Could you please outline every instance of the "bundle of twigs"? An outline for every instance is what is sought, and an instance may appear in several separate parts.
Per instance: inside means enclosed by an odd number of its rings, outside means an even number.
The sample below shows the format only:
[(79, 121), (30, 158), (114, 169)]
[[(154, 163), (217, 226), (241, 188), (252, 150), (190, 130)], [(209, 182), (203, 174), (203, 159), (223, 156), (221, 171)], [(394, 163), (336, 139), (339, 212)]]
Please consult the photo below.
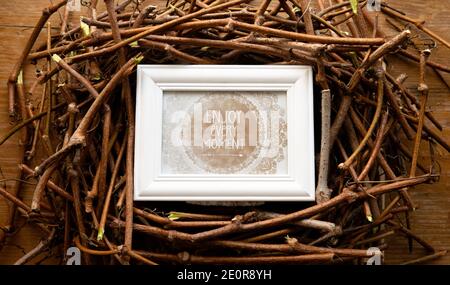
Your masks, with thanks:
[[(87, 15), (76, 28), (68, 28), (70, 14), (66, 8), (59, 34), (52, 34), (47, 21), (52, 14), (66, 6), (66, 0), (45, 9), (9, 78), (10, 113), (16, 124), (2, 139), (0, 144), (16, 132), (20, 132), (23, 158), (13, 190), (0, 189), (0, 194), (10, 202), (10, 218), (0, 232), (0, 247), (17, 233), (16, 220), (23, 218), (46, 234), (46, 238), (16, 263), (23, 264), (42, 252), (57, 248), (62, 261), (68, 248), (75, 245), (83, 251), (83, 262), (87, 264), (142, 263), (255, 264), (361, 262), (373, 255), (367, 248), (377, 245), (382, 251), (387, 245), (384, 238), (399, 233), (423, 246), (431, 254), (413, 263), (445, 255), (409, 230), (408, 212), (416, 207), (408, 192), (410, 187), (435, 180), (437, 176), (435, 164), (423, 165), (417, 160), (422, 140), (429, 141), (431, 158), (436, 142), (450, 152), (450, 146), (440, 137), (441, 125), (426, 108), (428, 95), (425, 72), (427, 66), (450, 73), (450, 67), (428, 60), (432, 46), (411, 41), (411, 30), (400, 30), (394, 37), (387, 37), (378, 25), (377, 17), (365, 10), (365, 0), (353, 7), (346, 0), (330, 6), (327, 1), (287, 0), (263, 0), (253, 5), (247, 0), (174, 0), (161, 9), (130, 0), (115, 5), (114, 0), (105, 0), (106, 12), (97, 11), (97, 1), (91, 0)], [(316, 203), (270, 204), (252, 208), (203, 207), (178, 203), (133, 203), (134, 96), (136, 67), (138, 63), (247, 64), (303, 64), (313, 66), (315, 73), (315, 96), (321, 99), (321, 136), (316, 139), (319, 151)], [(384, 63), (388, 54), (420, 62), (420, 76), (417, 94), (406, 89), (403, 83), (405, 76), (396, 77), (386, 71)], [(396, 24), (407, 22), (416, 26), (417, 30), (448, 47), (448, 43), (415, 20), (384, 4), (381, 12)], [(46, 64), (47, 70), (38, 75), (29, 90), (25, 91), (22, 70), (29, 62)], [(30, 206), (21, 200), (22, 180), (37, 181)], [(47, 24), (48, 32), (47, 44), (34, 47), (38, 36)], [(44, 161), (34, 158), (39, 145), (44, 150)], [(420, 54), (409, 48), (413, 45), (420, 48)], [(39, 86), (44, 86), (42, 94), (35, 94)]]

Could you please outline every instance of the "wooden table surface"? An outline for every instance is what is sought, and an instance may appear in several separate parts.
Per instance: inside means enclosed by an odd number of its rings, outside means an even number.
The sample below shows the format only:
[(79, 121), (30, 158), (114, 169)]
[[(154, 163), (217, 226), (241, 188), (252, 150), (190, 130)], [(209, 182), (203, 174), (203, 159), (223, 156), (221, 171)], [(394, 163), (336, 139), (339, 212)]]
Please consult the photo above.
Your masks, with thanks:
[[(0, 137), (11, 128), (8, 115), (8, 100), (6, 84), (9, 73), (17, 60), (43, 8), (47, 7), (51, 1), (47, 0), (0, 0)], [(438, 183), (422, 185), (411, 190), (412, 196), (420, 206), (411, 216), (412, 229), (418, 234), (437, 248), (450, 250), (450, 154), (443, 149), (439, 147), (439, 162), (441, 169), (441, 178)], [(388, 4), (401, 10), (411, 17), (427, 21), (425, 25), (441, 36), (450, 41), (450, 0), (411, 0), (407, 1), (391, 0)], [(444, 128), (443, 133), (446, 141), (450, 142), (450, 95), (448, 87), (440, 80), (432, 70), (427, 69), (427, 81), (430, 88), (430, 96), (428, 108), (442, 124)], [(32, 226), (24, 225), (22, 231), (11, 239), (0, 253), (0, 264), (9, 264), (34, 247), (42, 236), (41, 232)], [(0, 146), (0, 185), (10, 190), (13, 182), (5, 179), (15, 178), (17, 166), (20, 161), (18, 142), (19, 137), (15, 136)], [(387, 263), (396, 263), (421, 256), (425, 253), (420, 246), (414, 243), (413, 253), (408, 253), (408, 240), (402, 237), (397, 237), (389, 242), (390, 246), (385, 254)], [(418, 78), (418, 65), (401, 59), (393, 59), (387, 68), (396, 75), (406, 72), (409, 76), (405, 83), (412, 93), (416, 94)], [(450, 66), (450, 50), (441, 45), (432, 52), (431, 60)], [(4, 200), (0, 197), (0, 225), (3, 225), (8, 209)], [(28, 204), (31, 198), (33, 188), (29, 185), (21, 195)], [(25, 74), (28, 84), (34, 75), (35, 66), (28, 66)], [(450, 254), (440, 259), (428, 263), (432, 264), (450, 264)], [(57, 26), (60, 22), (59, 15), (55, 14), (50, 20)], [(421, 156), (421, 161), (426, 165), (429, 161), (429, 157)], [(149, 1), (161, 7), (166, 1)], [(450, 85), (450, 75), (443, 74), (445, 81)], [(44, 39), (45, 30), (40, 39), (40, 43)], [(51, 263), (55, 260), (49, 259), (45, 263)], [(382, 20), (382, 25), (386, 27), (386, 23)], [(36, 161), (29, 163), (34, 166)], [(428, 147), (424, 143), (423, 148)]]

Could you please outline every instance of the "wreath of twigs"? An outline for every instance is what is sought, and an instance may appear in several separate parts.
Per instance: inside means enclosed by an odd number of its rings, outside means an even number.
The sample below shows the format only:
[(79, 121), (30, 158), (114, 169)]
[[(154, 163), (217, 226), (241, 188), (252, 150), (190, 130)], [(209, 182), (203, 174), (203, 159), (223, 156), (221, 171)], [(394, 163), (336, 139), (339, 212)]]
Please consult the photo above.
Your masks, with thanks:
[[(11, 190), (0, 187), (0, 194), (9, 201), (10, 215), (0, 232), (0, 248), (20, 230), (18, 219), (37, 226), (46, 236), (40, 243), (15, 263), (24, 265), (43, 252), (56, 252), (63, 263), (68, 247), (76, 246), (81, 250), (84, 264), (244, 264), (363, 263), (378, 252), (366, 249), (376, 246), (382, 251), (387, 247), (387, 236), (402, 235), (426, 248), (427, 255), (407, 263), (422, 262), (445, 255), (410, 230), (408, 213), (417, 207), (408, 191), (415, 185), (435, 181), (440, 173), (434, 156), (437, 143), (450, 152), (450, 146), (441, 137), (442, 126), (426, 108), (428, 95), (425, 72), (426, 65), (440, 72), (450, 72), (450, 67), (428, 60), (434, 43), (448, 47), (448, 43), (417, 21), (386, 5), (382, 5), (382, 13), (396, 24), (397, 33), (388, 37), (378, 26), (378, 17), (366, 10), (364, 1), (353, 11), (349, 2), (342, 1), (329, 7), (329, 1), (285, 0), (263, 0), (253, 5), (247, 0), (177, 0), (168, 2), (166, 7), (144, 6), (144, 2), (127, 0), (116, 5), (113, 0), (105, 0), (106, 11), (97, 11), (97, 1), (91, 0), (84, 9), (88, 12), (77, 27), (69, 27), (71, 13), (63, 1), (45, 9), (9, 78), (9, 110), (15, 125), (1, 140), (0, 144), (19, 131), (23, 160)], [(300, 64), (313, 66), (315, 74), (315, 95), (320, 107), (320, 135), (316, 139), (318, 153), (316, 203), (272, 203), (251, 207), (230, 207), (191, 205), (184, 203), (133, 203), (134, 102), (135, 72), (138, 63), (156, 64)], [(386, 70), (387, 54), (418, 62), (421, 69), (417, 94), (403, 86), (406, 75), (395, 76)], [(25, 92), (22, 70), (29, 62), (46, 66)], [(61, 9), (63, 21), (58, 33), (52, 33), (48, 18)], [(31, 205), (20, 200), (27, 188), (34, 187)], [(419, 152), (430, 151), (431, 166), (418, 160)], [(43, 30), (49, 31), (45, 45), (34, 45)], [(35, 158), (38, 146), (45, 152), (43, 161)], [(419, 36), (404, 28), (406, 24), (415, 28)], [(423, 149), (422, 140), (429, 141), (429, 150)], [(427, 43), (416, 43), (426, 35)], [(43, 94), (36, 94), (39, 86), (44, 88)], [(38, 183), (33, 186), (23, 180)]]

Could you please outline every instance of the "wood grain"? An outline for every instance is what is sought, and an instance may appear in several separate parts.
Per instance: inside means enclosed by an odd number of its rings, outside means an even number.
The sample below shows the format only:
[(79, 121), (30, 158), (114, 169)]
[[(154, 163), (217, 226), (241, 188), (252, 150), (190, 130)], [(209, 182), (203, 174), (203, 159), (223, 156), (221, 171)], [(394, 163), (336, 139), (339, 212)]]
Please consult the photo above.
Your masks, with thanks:
[[(8, 76), (34, 26), (38, 19), (42, 10), (51, 3), (47, 0), (35, 0), (31, 1), (23, 0), (9, 1), (1, 0), (0, 5), (0, 79), (0, 136), (7, 132), (11, 127), (8, 115), (8, 100), (6, 84)], [(439, 147), (439, 161), (442, 176), (439, 182), (431, 185), (422, 185), (411, 190), (413, 198), (419, 204), (419, 208), (411, 215), (412, 229), (418, 234), (437, 248), (450, 250), (450, 154), (443, 149)], [(390, 5), (403, 11), (410, 17), (419, 18), (426, 21), (426, 26), (449, 41), (450, 25), (450, 0), (430, 0), (426, 1), (416, 0), (405, 1), (397, 0), (390, 0)], [(427, 82), (430, 88), (429, 104), (428, 108), (442, 124), (444, 128), (443, 133), (446, 140), (450, 142), (450, 94), (447, 88), (431, 69), (427, 69)], [(42, 235), (38, 229), (26, 225), (22, 231), (11, 239), (0, 254), (0, 264), (11, 264), (37, 244)], [(15, 136), (0, 147), (0, 185), (11, 190), (12, 181), (5, 182), (1, 179), (16, 177), (17, 164), (20, 160), (18, 142), (19, 137)], [(387, 263), (398, 263), (423, 255), (424, 251), (415, 243), (413, 253), (408, 252), (407, 238), (397, 237), (389, 241), (390, 246), (385, 254)], [(409, 61), (391, 58), (388, 68), (393, 74), (407, 73), (409, 77), (406, 82), (408, 88), (413, 94), (417, 94), (418, 70), (418, 65)], [(432, 52), (431, 60), (450, 66), (450, 50), (440, 46)], [(4, 200), (0, 198), (0, 225), (4, 222), (8, 209)], [(437, 260), (428, 263), (432, 264), (450, 264), (450, 254)], [(27, 187), (22, 194), (24, 201), (29, 202), (32, 195), (32, 187)], [(28, 66), (25, 75), (29, 79), (34, 78), (35, 66)], [(429, 164), (430, 157), (423, 155), (419, 159), (425, 165)], [(59, 15), (55, 14), (50, 20), (56, 24), (60, 23)], [(159, 6), (164, 5), (165, 1), (147, 1)], [(450, 75), (443, 74), (446, 81), (450, 85)], [(383, 27), (389, 27), (385, 21), (381, 20)], [(54, 263), (55, 261), (51, 259), (45, 263)], [(45, 38), (41, 35), (40, 42)], [(424, 144), (423, 149), (429, 147)], [(75, 17), (74, 22), (78, 21)]]

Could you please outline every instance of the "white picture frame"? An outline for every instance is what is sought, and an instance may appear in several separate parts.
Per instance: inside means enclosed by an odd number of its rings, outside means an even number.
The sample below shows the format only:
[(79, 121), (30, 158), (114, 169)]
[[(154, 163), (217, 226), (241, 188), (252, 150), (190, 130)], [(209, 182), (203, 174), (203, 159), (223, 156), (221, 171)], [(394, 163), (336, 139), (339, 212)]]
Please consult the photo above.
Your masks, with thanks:
[[(315, 199), (313, 96), (313, 83), (311, 66), (289, 65), (139, 65), (137, 69), (136, 120), (134, 175), (134, 199), (140, 201), (311, 201)], [(165, 92), (187, 92), (231, 92), (282, 92), (286, 94), (287, 156), (287, 173), (270, 175), (252, 174), (162, 174), (163, 128), (163, 97)]]

